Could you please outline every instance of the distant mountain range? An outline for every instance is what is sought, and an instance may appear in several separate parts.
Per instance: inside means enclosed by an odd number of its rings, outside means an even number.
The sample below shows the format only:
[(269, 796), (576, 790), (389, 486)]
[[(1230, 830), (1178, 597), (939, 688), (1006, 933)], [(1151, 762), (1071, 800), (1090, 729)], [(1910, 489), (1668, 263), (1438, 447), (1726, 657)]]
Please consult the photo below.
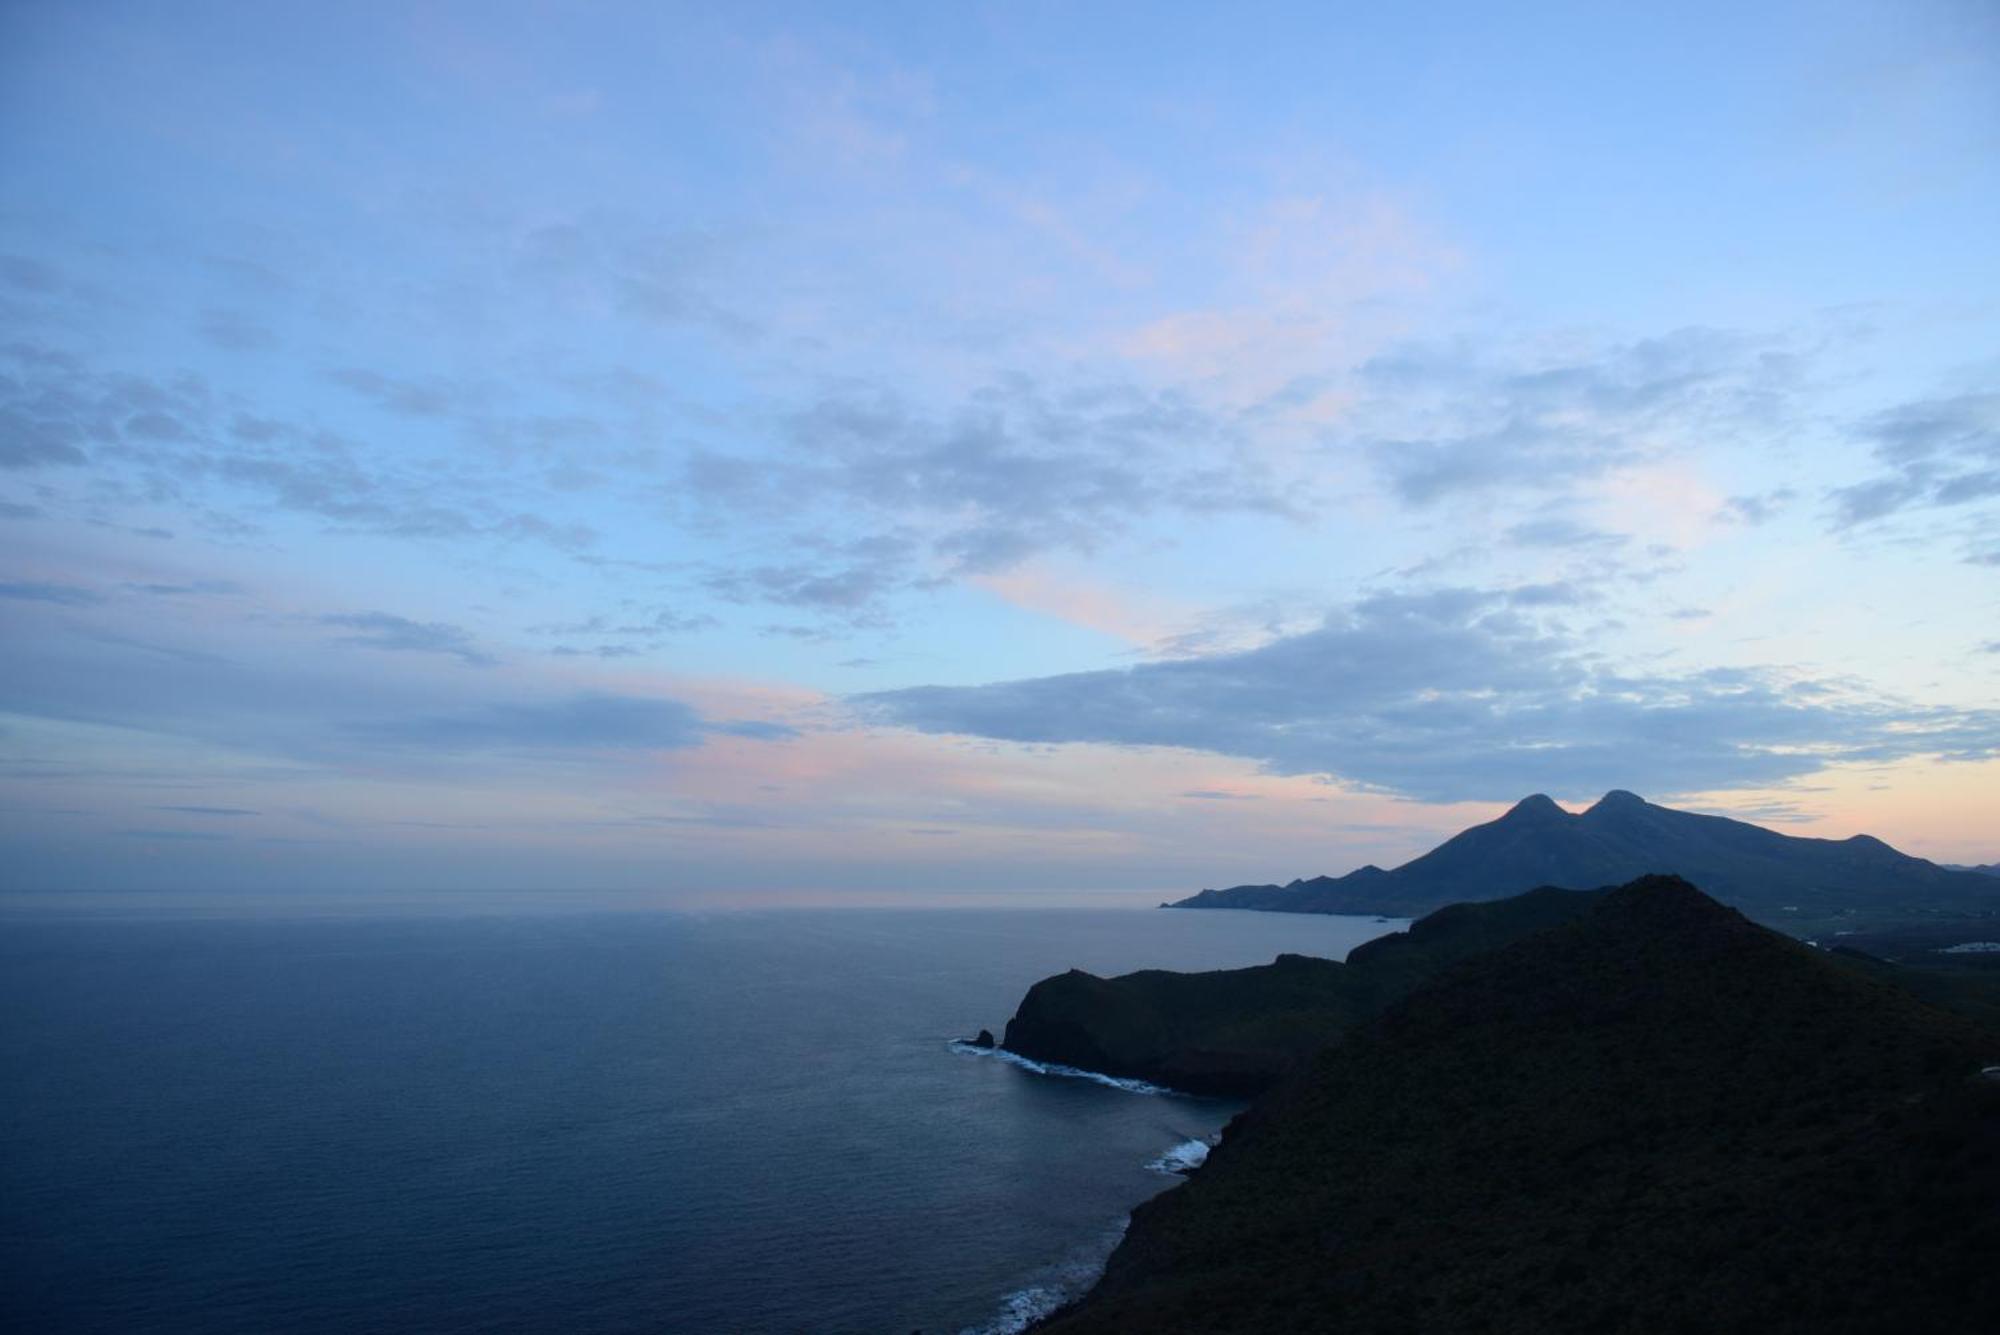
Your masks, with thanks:
[(1529, 796), (1495, 821), (1468, 828), (1431, 851), (1390, 871), (1369, 864), (1344, 876), (1206, 890), (1169, 907), (1418, 916), (1450, 903), (1503, 898), (1541, 885), (1585, 889), (1617, 884), (1648, 874), (1676, 874), (1697, 883), (1716, 898), (1765, 921), (1820, 918), (1841, 914), (1991, 913), (2000, 910), (2000, 885), (1985, 869), (1956, 870), (1905, 854), (1869, 835), (1833, 840), (1789, 836), (1744, 822), (1657, 806), (1627, 791), (1613, 790), (1582, 814), (1571, 814), (1545, 795)]

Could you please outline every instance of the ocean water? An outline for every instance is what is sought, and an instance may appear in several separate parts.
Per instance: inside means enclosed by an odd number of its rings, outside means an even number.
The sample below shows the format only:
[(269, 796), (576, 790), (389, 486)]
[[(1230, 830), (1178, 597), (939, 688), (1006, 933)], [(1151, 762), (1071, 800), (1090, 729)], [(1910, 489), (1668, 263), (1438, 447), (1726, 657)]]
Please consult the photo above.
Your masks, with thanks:
[(998, 1033), (1025, 987), (1053, 971), (1239, 967), (1291, 950), (1334, 957), (1400, 923), (1214, 911), (850, 909), (346, 920), (6, 918), (0, 935), (0, 1327), (44, 1331), (1005, 1331), (1088, 1282), (1133, 1205), (1171, 1184), (1238, 1106), (1051, 1073), (951, 1045), (984, 1025)]

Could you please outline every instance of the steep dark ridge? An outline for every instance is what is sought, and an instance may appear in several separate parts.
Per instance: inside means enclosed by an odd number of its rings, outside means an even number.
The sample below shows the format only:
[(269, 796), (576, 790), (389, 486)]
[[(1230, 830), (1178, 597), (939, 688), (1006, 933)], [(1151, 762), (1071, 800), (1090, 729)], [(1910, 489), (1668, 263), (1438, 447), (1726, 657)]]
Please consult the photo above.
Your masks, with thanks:
[(1818, 919), (1845, 912), (1990, 914), (2000, 910), (2000, 894), (1993, 877), (1950, 869), (1907, 855), (1866, 834), (1837, 841), (1789, 836), (1749, 823), (1662, 807), (1616, 789), (1582, 814), (1569, 814), (1544, 795), (1531, 795), (1495, 821), (1464, 830), (1429, 852), (1388, 872), (1369, 866), (1344, 876), (1205, 891), (1172, 906), (1415, 916), (1448, 903), (1504, 897), (1541, 884), (1584, 889), (1657, 873), (1682, 875), (1708, 888), (1716, 897), (1768, 922), (1788, 913)]
[(1142, 1206), (1095, 1291), (1049, 1324), (1050, 1331), (1624, 1332), (1966, 1332), (1990, 1330), (2000, 1284), (2000, 1085), (1978, 1073), (2000, 1054), (2000, 1037), (1742, 918), (1675, 878), (1650, 877), (1608, 893), (1576, 919), (1459, 964), (1368, 1023), (1235, 1121), (1194, 1179)]
[(1576, 917), (1596, 898), (1593, 892), (1540, 889), (1505, 900), (1446, 907), (1399, 932), (1359, 945), (1344, 962), (1283, 954), (1271, 965), (1194, 974), (1149, 970), (1106, 979), (1077, 970), (1042, 980), (1030, 989), (1006, 1027), (1003, 1047), (1033, 1059), (1151, 1081), (1193, 1093), (1254, 1093), (1293, 1071), (1363, 1018), (1379, 1011), (1452, 963)]

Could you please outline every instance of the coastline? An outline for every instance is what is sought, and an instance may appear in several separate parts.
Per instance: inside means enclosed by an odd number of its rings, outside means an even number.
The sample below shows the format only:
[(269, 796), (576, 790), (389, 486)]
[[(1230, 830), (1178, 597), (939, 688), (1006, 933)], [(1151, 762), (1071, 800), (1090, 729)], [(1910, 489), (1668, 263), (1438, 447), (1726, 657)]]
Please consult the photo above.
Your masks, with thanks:
[[(1018, 1287), (1001, 1296), (999, 1313), (983, 1324), (961, 1328), (955, 1335), (1021, 1335), (1041, 1328), (1086, 1298), (1103, 1274), (1106, 1265), (1132, 1224), (1131, 1209), (1096, 1237), (1076, 1245), (1060, 1259), (1038, 1268)], [(1030, 1074), (1052, 1079), (1083, 1081), (1138, 1095), (1213, 1104), (1235, 1104), (1237, 1114), (1248, 1104), (1244, 1099), (1191, 1093), (1144, 1081), (1053, 1063), (1044, 1063), (998, 1046), (986, 1047), (965, 1039), (951, 1039), (945, 1044), (954, 1054), (995, 1059)], [(1200, 1169), (1224, 1132), (1222, 1127), (1206, 1136), (1183, 1136), (1141, 1166), (1147, 1171), (1175, 1180), (1164, 1182), (1156, 1195), (1173, 1189)]]

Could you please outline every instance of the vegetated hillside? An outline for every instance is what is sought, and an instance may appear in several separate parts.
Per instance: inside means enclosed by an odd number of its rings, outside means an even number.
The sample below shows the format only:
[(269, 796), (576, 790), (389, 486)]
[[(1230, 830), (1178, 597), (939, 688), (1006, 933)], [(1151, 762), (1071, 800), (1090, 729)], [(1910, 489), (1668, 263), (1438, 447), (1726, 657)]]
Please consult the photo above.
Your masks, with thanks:
[(1148, 970), (1106, 979), (1077, 970), (1043, 980), (1030, 989), (1006, 1027), (1003, 1046), (1024, 1056), (1121, 1076), (1136, 1077), (1190, 1092), (1243, 1094), (1258, 1091), (1291, 1072), (1366, 1016), (1374, 1014), (1452, 963), (1578, 916), (1597, 898), (1593, 892), (1541, 889), (1503, 901), (1450, 906), (1392, 934), (1356, 947), (1345, 962), (1283, 954), (1270, 966), (1194, 973)]
[(1300, 912), (1417, 915), (1452, 902), (1498, 898), (1545, 884), (1577, 889), (1616, 884), (1647, 874), (1676, 874), (1700, 884), (1715, 897), (1767, 922), (1792, 912), (1807, 920), (1853, 911), (1892, 915), (1915, 912), (2000, 913), (2000, 886), (1992, 877), (1947, 868), (1904, 854), (1867, 834), (1835, 841), (1788, 836), (1749, 823), (1657, 806), (1625, 791), (1612, 791), (1584, 813), (1571, 814), (1544, 795), (1529, 796), (1497, 820), (1470, 828), (1392, 872), (1369, 866), (1343, 876), (1200, 892), (1171, 906), (1186, 908), (1238, 908)]
[(2000, 1085), (1979, 1072), (2000, 1053), (1992, 1033), (1744, 919), (1675, 878), (1652, 877), (1616, 889), (1575, 920), (1459, 965), (1370, 1022), (1236, 1120), (1193, 1180), (1140, 1207), (1097, 1289), (1047, 1327), (1064, 1335), (1114, 1331), (1565, 1332), (1967, 1332), (1992, 1330), (2000, 1285)]
[(1929, 1004), (1967, 1016), (2000, 1034), (2000, 957), (1989, 955), (1954, 956), (1935, 950), (1908, 962), (1893, 962), (1844, 945), (1835, 945), (1827, 955), (1851, 970), (1897, 986)]

